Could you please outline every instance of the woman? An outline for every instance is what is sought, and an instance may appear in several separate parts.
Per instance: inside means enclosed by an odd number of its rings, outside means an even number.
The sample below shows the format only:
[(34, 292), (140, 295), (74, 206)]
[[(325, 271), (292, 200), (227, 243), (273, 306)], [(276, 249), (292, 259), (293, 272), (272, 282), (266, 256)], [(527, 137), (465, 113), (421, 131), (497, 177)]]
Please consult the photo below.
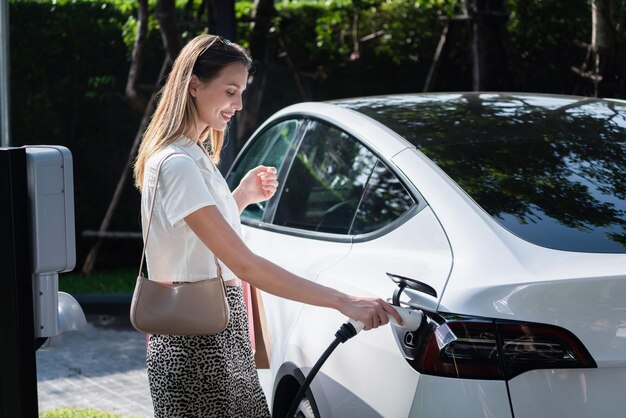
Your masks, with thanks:
[(240, 212), (248, 205), (272, 198), (278, 184), (275, 168), (262, 166), (250, 171), (231, 194), (216, 166), (223, 143), (223, 133), (234, 114), (242, 108), (242, 94), (246, 87), (251, 60), (240, 46), (213, 35), (203, 35), (189, 41), (174, 63), (153, 118), (144, 135), (135, 166), (135, 180), (142, 193), (142, 225), (146, 229), (158, 163), (167, 156), (160, 171), (146, 254), (150, 279), (164, 282), (201, 280), (218, 276), (213, 254), (221, 261), (231, 315), (227, 330), (212, 336), (182, 336), (152, 335), (149, 339), (147, 357), (148, 375), (156, 417), (197, 417), (218, 416), (241, 417), (268, 417), (269, 410), (258, 380), (249, 338), (247, 315), (242, 295), (241, 279), (266, 292), (304, 303), (336, 309), (348, 317), (363, 321), (366, 330), (388, 323), (388, 312), (401, 322), (395, 310), (382, 300), (350, 296), (299, 277), (252, 253), (241, 240)]

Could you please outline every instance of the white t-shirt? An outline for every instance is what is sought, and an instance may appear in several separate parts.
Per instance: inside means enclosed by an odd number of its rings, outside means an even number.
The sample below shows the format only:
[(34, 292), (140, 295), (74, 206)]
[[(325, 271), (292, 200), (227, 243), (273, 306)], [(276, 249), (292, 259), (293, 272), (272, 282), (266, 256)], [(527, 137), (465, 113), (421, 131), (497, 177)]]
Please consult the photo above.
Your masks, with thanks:
[[(164, 161), (159, 175), (156, 200), (153, 212), (146, 251), (146, 259), (149, 279), (160, 282), (169, 282), (182, 281), (191, 282), (218, 277), (213, 254), (202, 242), (186, 223), (184, 217), (205, 206), (216, 205), (223, 216), (237, 234), (241, 237), (241, 225), (237, 205), (222, 175), (203, 149), (188, 138), (183, 137), (175, 143), (166, 147), (149, 158), (146, 163), (144, 173), (141, 209), (143, 235), (145, 240), (158, 163), (169, 154), (175, 154)], [(225, 282), (236, 277), (233, 272), (220, 262)]]

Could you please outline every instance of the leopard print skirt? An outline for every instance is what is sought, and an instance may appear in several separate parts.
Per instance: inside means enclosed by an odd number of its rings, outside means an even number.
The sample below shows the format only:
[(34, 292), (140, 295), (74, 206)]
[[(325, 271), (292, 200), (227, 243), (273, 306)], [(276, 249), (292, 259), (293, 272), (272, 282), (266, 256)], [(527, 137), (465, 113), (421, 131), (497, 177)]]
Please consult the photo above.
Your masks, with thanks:
[(266, 399), (259, 383), (249, 336), (248, 318), (241, 287), (226, 286), (227, 297), (230, 308), (230, 318), (227, 328), (221, 333), (210, 336), (186, 336), (152, 335), (149, 340), (147, 355), (147, 368), (150, 387), (154, 408), (155, 418), (193, 417), (200, 418), (210, 417), (265, 418), (270, 416)]

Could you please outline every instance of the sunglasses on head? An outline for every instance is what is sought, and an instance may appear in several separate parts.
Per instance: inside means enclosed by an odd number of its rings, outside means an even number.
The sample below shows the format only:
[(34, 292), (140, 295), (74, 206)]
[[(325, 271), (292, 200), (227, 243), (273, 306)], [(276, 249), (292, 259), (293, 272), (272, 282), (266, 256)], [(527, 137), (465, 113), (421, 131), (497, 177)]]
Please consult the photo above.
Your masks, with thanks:
[(229, 46), (233, 43), (231, 41), (218, 35), (215, 35), (215, 36), (211, 42), (204, 48), (200, 54), (201, 55), (211, 48), (215, 42), (220, 41), (225, 47)]

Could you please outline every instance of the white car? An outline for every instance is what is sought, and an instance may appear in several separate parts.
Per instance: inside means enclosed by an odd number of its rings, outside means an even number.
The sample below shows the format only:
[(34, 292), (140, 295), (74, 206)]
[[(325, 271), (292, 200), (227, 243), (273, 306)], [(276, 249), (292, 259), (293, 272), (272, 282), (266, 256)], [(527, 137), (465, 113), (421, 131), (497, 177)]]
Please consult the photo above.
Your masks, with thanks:
[[(503, 93), (447, 93), (385, 96), (293, 105), (278, 112), (261, 126), (241, 152), (226, 179), (233, 188), (248, 170), (260, 164), (278, 167), (280, 189), (269, 202), (250, 207), (243, 213), (244, 239), (255, 252), (308, 279), (355, 295), (391, 298), (398, 286), (386, 273), (407, 278), (418, 290), (406, 288), (398, 302), (424, 312), (429, 322), (413, 333), (389, 326), (362, 333), (338, 347), (319, 372), (299, 409), (298, 416), (333, 417), (626, 417), (626, 125), (626, 102), (578, 97)], [(284, 417), (305, 376), (334, 337), (334, 333), (346, 319), (334, 310), (308, 306), (262, 293), (272, 343), (271, 374), (273, 385), (270, 403), (274, 417)], [(449, 341), (438, 341), (440, 325), (446, 325), (456, 337)]]

